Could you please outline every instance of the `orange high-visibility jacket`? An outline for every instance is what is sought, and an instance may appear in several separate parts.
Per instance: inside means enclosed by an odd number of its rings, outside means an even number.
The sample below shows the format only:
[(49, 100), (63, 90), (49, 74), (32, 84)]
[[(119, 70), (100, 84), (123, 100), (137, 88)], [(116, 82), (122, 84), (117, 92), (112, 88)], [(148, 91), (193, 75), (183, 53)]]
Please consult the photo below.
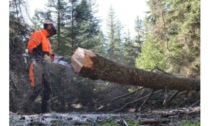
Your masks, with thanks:
[[(30, 53), (34, 54), (34, 52), (35, 54), (38, 50), (41, 54), (46, 53), (50, 55), (52, 54), (51, 44), (47, 37), (49, 35), (48, 33), (45, 29), (41, 29), (43, 30), (37, 31), (31, 34), (30, 39), (29, 39), (27, 47)], [(36, 49), (36, 52), (35, 51)]]
[[(34, 55), (38, 55), (43, 56), (45, 54), (52, 55), (51, 43), (50, 42), (47, 37), (49, 35), (47, 31), (45, 29), (41, 29), (43, 30), (37, 31), (31, 34), (30, 39), (28, 42), (27, 49), (28, 47), (29, 52), (33, 54)], [(33, 87), (35, 86), (34, 69), (34, 65), (32, 62), (29, 68), (29, 77), (32, 88)]]

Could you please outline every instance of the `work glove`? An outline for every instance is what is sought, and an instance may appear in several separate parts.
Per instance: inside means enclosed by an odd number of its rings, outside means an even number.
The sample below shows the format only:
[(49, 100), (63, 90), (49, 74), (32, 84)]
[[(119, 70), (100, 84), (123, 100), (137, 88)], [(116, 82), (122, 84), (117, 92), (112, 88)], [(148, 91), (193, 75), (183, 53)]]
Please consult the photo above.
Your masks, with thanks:
[(50, 54), (51, 61), (53, 62), (54, 60), (55, 55), (54, 54)]
[(45, 54), (44, 56), (44, 60), (49, 63), (52, 61), (50, 57), (51, 56), (49, 56)]

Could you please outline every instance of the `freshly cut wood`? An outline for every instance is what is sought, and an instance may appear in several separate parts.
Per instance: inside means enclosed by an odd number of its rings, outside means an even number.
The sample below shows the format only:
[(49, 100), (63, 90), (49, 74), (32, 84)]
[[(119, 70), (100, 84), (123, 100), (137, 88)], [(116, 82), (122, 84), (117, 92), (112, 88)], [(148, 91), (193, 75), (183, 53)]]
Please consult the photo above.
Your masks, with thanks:
[(156, 73), (143, 70), (122, 65), (122, 64), (114, 62), (99, 55), (89, 50), (84, 49), (82, 48), (78, 48), (74, 53), (71, 58), (71, 64), (74, 71), (76, 73), (81, 76), (91, 78), (89, 79), (95, 80), (99, 79), (120, 84), (142, 86), (146, 88), (157, 89), (182, 90), (200, 90), (200, 81), (199, 79), (189, 78), (181, 78), (169, 75)]

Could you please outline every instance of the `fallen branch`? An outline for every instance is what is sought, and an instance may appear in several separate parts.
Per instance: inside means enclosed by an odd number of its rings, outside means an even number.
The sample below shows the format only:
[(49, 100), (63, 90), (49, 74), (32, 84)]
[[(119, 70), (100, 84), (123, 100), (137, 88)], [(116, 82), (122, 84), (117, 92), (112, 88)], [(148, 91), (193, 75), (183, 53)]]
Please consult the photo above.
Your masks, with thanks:
[(167, 104), (168, 93), (167, 88), (166, 86), (165, 88), (164, 92), (165, 90), (164, 94), (164, 98), (163, 105)]
[(170, 104), (170, 103), (177, 95), (178, 93), (179, 95), (180, 91), (176, 91), (170, 96), (172, 97), (169, 97), (165, 105), (165, 107)]
[(142, 111), (141, 110), (143, 106), (148, 100), (152, 95), (154, 91), (155, 90), (152, 90), (148, 97), (147, 97), (138, 109), (138, 111)]
[(192, 107), (193, 107), (199, 103), (200, 103), (200, 100), (199, 100), (195, 102), (191, 105), (189, 106)]
[(123, 123), (125, 126), (129, 126), (127, 122), (122, 118), (121, 118), (123, 122)]
[[(143, 99), (148, 97), (150, 94), (148, 94), (142, 97), (127, 103), (119, 109), (114, 110), (113, 112), (115, 112), (119, 111), (123, 109), (127, 106), (133, 103), (135, 103)], [(154, 94), (160, 93), (162, 90), (157, 90), (159, 91), (154, 92)]]
[(188, 93), (190, 91), (183, 91), (178, 94), (179, 95), (183, 95)]
[(143, 89), (142, 87), (138, 89), (137, 90), (123, 95), (116, 97), (111, 100), (111, 102), (117, 99), (128, 96), (137, 92)]

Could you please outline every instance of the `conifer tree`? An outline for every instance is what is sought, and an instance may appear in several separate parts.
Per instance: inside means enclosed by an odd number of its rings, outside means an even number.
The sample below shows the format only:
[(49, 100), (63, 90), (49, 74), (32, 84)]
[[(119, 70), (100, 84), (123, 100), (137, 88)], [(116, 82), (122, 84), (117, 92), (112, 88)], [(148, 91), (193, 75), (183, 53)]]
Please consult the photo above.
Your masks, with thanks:
[(178, 74), (187, 77), (199, 77), (200, 65), (200, 32), (200, 1), (196, 0), (185, 1), (179, 0), (173, 1), (165, 0), (161, 1), (157, 0), (151, 0), (148, 2), (150, 7), (150, 12), (147, 17), (146, 24), (148, 31), (147, 35), (145, 37), (145, 41), (142, 48), (142, 53), (137, 61), (137, 66), (141, 68), (149, 69), (153, 69), (154, 67), (158, 67), (166, 71), (174, 74)]

